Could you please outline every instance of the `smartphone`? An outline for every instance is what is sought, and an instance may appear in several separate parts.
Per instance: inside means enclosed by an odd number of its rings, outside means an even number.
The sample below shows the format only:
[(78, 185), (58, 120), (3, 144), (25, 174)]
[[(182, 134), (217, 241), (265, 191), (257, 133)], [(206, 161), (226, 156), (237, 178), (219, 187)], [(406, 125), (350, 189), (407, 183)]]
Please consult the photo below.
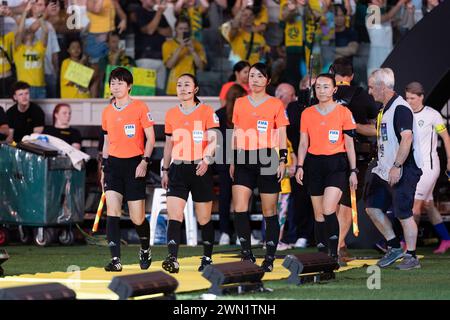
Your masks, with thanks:
[(126, 41), (124, 40), (119, 40), (119, 45), (118, 43), (119, 50), (125, 50), (126, 48)]
[(191, 38), (191, 32), (184, 32), (183, 34), (183, 38), (184, 40), (187, 39)]

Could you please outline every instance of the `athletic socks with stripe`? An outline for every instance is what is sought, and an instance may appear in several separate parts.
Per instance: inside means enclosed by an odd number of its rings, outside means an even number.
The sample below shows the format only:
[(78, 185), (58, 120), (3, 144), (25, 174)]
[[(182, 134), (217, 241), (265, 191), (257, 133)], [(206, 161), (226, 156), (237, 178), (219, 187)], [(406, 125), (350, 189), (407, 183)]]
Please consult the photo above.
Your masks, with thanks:
[(121, 239), (120, 232), (120, 217), (107, 216), (107, 220), (106, 231), (107, 236), (108, 246), (110, 250), (112, 259), (113, 258), (119, 258), (120, 260), (120, 237)]
[(213, 252), (214, 236), (215, 235), (213, 223), (214, 222), (210, 221), (204, 225), (201, 226), (201, 231), (203, 246), (203, 255), (207, 257), (211, 258), (212, 252)]
[(149, 222), (145, 218), (143, 222), (141, 225), (135, 225), (135, 229), (139, 237), (140, 242), (141, 244), (141, 248), (144, 250), (148, 250), (150, 246), (150, 227)]
[(266, 223), (266, 255), (269, 256), (275, 256), (276, 251), (278, 243), (280, 231), (280, 227), (278, 219), (278, 215), (273, 215), (275, 216), (266, 217), (264, 218)]
[(339, 231), (339, 223), (335, 212), (331, 213), (333, 214), (328, 215), (324, 215), (325, 221), (325, 228), (327, 233), (328, 239), (328, 246), (330, 251), (330, 255), (334, 257), (338, 257), (338, 253)]
[(327, 245), (328, 247), (327, 235), (324, 221), (315, 221), (314, 226), (314, 232), (316, 244), (317, 247), (319, 252), (329, 253), (328, 252), (328, 250)]
[(243, 251), (251, 251), (251, 229), (249, 219), (248, 212), (235, 212), (234, 215), (234, 223), (236, 232), (238, 237), (241, 244), (241, 247)]
[(177, 257), (179, 245), (181, 240), (181, 229), (182, 223), (176, 220), (169, 220), (168, 225), (167, 234), (167, 238), (168, 250), (169, 254), (175, 257)]

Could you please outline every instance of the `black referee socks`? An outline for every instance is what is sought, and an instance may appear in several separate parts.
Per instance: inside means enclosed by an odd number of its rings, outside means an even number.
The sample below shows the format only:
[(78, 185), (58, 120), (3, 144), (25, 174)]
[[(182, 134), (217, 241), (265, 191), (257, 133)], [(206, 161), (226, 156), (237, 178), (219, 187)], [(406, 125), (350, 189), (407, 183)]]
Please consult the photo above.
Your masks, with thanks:
[(336, 257), (338, 256), (338, 252), (339, 232), (339, 223), (335, 212), (331, 213), (333, 214), (328, 215), (324, 215), (325, 221), (325, 225), (328, 237), (328, 245), (330, 252), (331, 256)]
[(169, 254), (175, 257), (177, 257), (179, 245), (181, 240), (181, 229), (182, 223), (176, 220), (169, 220), (168, 224), (167, 235), (167, 241)]
[(328, 247), (327, 234), (324, 221), (316, 221), (315, 219), (314, 224), (314, 232), (316, 244), (317, 247), (319, 252), (329, 253), (328, 252)]
[(120, 217), (107, 216), (106, 232), (108, 244), (111, 254), (111, 258), (116, 258), (114, 257), (120, 258), (120, 237), (121, 239), (120, 232)]
[(213, 223), (214, 222), (210, 221), (204, 225), (201, 226), (201, 233), (203, 245), (203, 255), (207, 257), (211, 258), (212, 252), (213, 252), (214, 236), (214, 234), (215, 236)]
[(142, 250), (148, 250), (150, 246), (150, 229), (149, 222), (145, 218), (143, 222), (141, 225), (135, 225), (135, 229), (139, 237), (141, 245)]
[(275, 256), (276, 251), (278, 243), (280, 231), (280, 227), (278, 219), (278, 215), (273, 215), (275, 216), (265, 217), (266, 229), (266, 254), (269, 256)]
[(241, 244), (241, 247), (243, 251), (250, 251), (251, 249), (251, 229), (249, 219), (248, 212), (235, 212), (234, 215), (234, 223), (236, 232), (238, 237)]

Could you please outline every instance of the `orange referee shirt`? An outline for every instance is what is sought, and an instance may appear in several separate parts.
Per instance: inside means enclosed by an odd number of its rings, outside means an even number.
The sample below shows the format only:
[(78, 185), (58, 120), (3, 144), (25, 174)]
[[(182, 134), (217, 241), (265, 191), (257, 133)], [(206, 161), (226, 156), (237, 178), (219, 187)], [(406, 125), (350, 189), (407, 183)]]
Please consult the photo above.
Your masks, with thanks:
[(356, 124), (353, 118), (351, 111), (347, 108), (341, 105), (337, 105), (334, 110), (326, 115), (322, 115), (314, 106), (309, 107), (304, 110), (301, 116), (300, 132), (309, 134), (309, 145), (308, 152), (315, 155), (331, 155), (343, 152), (346, 152), (343, 134), (343, 130), (351, 130), (356, 128)]
[(237, 149), (250, 150), (255, 150), (269, 148), (274, 148), (278, 146), (278, 138), (277, 129), (281, 127), (289, 125), (289, 121), (282, 101), (275, 97), (269, 96), (261, 102), (255, 103), (250, 96), (239, 97), (235, 102), (232, 121), (235, 126), (235, 133), (237, 145)]
[(204, 104), (199, 104), (188, 112), (187, 112), (179, 105), (170, 109), (166, 114), (165, 123), (165, 134), (172, 136), (173, 145), (172, 154), (172, 159), (182, 161), (195, 161), (203, 158), (203, 152), (208, 144), (206, 131), (210, 129), (219, 127), (219, 120), (212, 107)]
[(141, 155), (144, 153), (144, 138), (145, 136), (144, 129), (151, 127), (154, 123), (148, 106), (143, 102), (139, 100), (133, 100), (130, 104), (121, 110), (117, 110), (114, 106), (110, 104), (103, 110), (102, 117), (102, 129), (107, 132), (109, 143), (108, 154), (118, 158), (129, 158)]

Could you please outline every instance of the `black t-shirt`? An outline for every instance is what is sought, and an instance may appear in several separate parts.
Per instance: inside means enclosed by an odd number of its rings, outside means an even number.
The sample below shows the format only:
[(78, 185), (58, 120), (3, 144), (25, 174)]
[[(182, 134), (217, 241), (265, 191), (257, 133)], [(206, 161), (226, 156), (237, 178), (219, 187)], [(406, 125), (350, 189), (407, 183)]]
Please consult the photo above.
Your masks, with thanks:
[[(376, 119), (380, 108), (380, 105), (375, 102), (372, 96), (367, 93), (363, 88), (355, 86), (342, 85), (338, 85), (337, 91), (334, 97), (337, 103), (341, 104), (345, 106), (351, 111), (356, 123), (359, 124), (369, 124), (371, 119), (372, 120)], [(356, 139), (360, 142), (367, 142), (367, 137), (358, 134)]]
[[(400, 133), (405, 130), (409, 130), (413, 131), (413, 126), (414, 116), (412, 111), (406, 106), (402, 105), (398, 105), (395, 110), (394, 117), (394, 128), (395, 134), (399, 143), (400, 143), (402, 138)], [(414, 162), (413, 152), (412, 144), (407, 158), (405, 161), (405, 165)], [(384, 110), (385, 113), (390, 107), (394, 101), (398, 97), (397, 93), (387, 104)]]
[(356, 42), (358, 41), (358, 37), (357, 32), (352, 29), (348, 29), (348, 28), (341, 32), (335, 32), (335, 46), (338, 47), (345, 47), (351, 42)]
[(20, 142), (24, 136), (32, 134), (35, 127), (40, 127), (45, 125), (45, 115), (40, 106), (32, 102), (26, 112), (19, 112), (17, 103), (7, 110), (7, 115), (9, 127), (15, 131), (13, 137), (15, 142)]
[(222, 145), (220, 146), (222, 154), (222, 158), (223, 164), (227, 163), (226, 161), (227, 155), (226, 153), (228, 145), (227, 136), (227, 129), (232, 129), (232, 127), (228, 127), (227, 124), (227, 112), (226, 107), (222, 107), (215, 112), (217, 116), (219, 119), (219, 129), (222, 135)]
[[(3, 108), (3, 107), (0, 106), (0, 126), (7, 124), (8, 124), (7, 117), (5, 112)], [(1, 141), (6, 139), (6, 136), (2, 134), (0, 134), (0, 141)]]
[(60, 129), (56, 128), (53, 126), (50, 127), (46, 127), (43, 133), (59, 138), (63, 140), (67, 143), (71, 145), (74, 143), (78, 143), (81, 144), (81, 135), (78, 129), (72, 128)]
[[(149, 11), (140, 6), (137, 12), (137, 26), (135, 48), (135, 60), (140, 59), (146, 58), (151, 59), (162, 59), (162, 46), (167, 37), (160, 34), (157, 30), (151, 35), (141, 32), (141, 28), (147, 25), (152, 21), (156, 14), (156, 10)], [(164, 15), (162, 15), (158, 28), (165, 28), (170, 27)]]
[[(286, 110), (290, 124), (290, 125), (286, 127), (287, 137), (291, 143), (293, 148), (294, 153), (297, 155), (298, 148), (300, 140), (300, 127), (301, 115), (303, 111), (304, 111), (308, 104), (308, 98), (310, 91), (308, 90), (300, 90), (297, 100), (288, 104)], [(315, 97), (310, 100), (310, 105), (313, 105), (319, 103)]]

